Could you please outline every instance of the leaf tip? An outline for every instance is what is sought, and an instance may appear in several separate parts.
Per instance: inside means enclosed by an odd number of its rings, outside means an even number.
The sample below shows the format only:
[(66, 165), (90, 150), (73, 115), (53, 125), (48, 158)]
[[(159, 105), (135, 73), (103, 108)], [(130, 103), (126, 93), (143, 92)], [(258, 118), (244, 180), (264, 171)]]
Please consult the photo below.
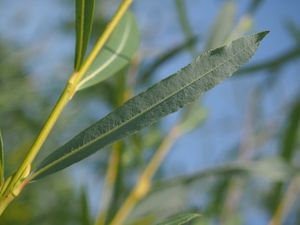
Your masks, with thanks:
[(256, 38), (259, 43), (263, 38), (264, 40), (264, 37), (271, 31), (265, 30), (267, 31), (263, 31), (256, 34)]

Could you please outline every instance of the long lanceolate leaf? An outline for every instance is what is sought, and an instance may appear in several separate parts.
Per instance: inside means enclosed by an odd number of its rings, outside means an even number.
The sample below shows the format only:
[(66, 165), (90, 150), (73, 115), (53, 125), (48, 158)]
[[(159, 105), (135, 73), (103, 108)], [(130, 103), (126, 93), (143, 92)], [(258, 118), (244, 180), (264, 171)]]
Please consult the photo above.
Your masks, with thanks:
[(222, 165), (209, 168), (193, 173), (193, 174), (181, 176), (173, 178), (167, 180), (163, 180), (157, 183), (152, 190), (152, 192), (159, 191), (164, 190), (162, 189), (173, 187), (179, 185), (189, 185), (204, 178), (212, 176), (232, 177), (235, 175), (244, 175), (258, 177), (274, 182), (284, 182), (292, 178), (294, 174), (298, 173), (300, 170), (293, 168), (287, 163), (279, 157), (273, 157), (271, 158), (261, 159), (244, 163), (246, 162), (233, 162)]
[(242, 65), (248, 61), (255, 52), (260, 42), (267, 32), (262, 32), (257, 34), (235, 40), (230, 44), (204, 53), (195, 59), (192, 63), (173, 75), (156, 84), (144, 92), (134, 97), (99, 121), (76, 136), (51, 154), (43, 161), (34, 174), (32, 174), (32, 178), (40, 178), (65, 168), (87, 157), (102, 148), (118, 140), (136, 132), (156, 122), (161, 118), (181, 108), (185, 105), (195, 100), (204, 92), (210, 89), (223, 80), (231, 75)]
[(3, 143), (1, 131), (0, 132), (0, 187), (1, 187), (4, 181), (4, 152)]
[(82, 63), (86, 52), (90, 37), (92, 28), (92, 24), (94, 12), (95, 0), (76, 0), (76, 39), (75, 60), (75, 65), (74, 63), (75, 70), (79, 70), (80, 67)]
[(122, 19), (112, 34), (105, 46), (105, 48), (100, 51), (95, 60), (84, 76), (84, 77), (80, 83), (78, 89), (83, 89), (99, 83), (104, 80), (115, 74), (127, 65), (130, 61), (133, 55), (136, 51), (139, 45), (139, 33), (136, 21), (134, 16), (131, 12), (127, 12)]

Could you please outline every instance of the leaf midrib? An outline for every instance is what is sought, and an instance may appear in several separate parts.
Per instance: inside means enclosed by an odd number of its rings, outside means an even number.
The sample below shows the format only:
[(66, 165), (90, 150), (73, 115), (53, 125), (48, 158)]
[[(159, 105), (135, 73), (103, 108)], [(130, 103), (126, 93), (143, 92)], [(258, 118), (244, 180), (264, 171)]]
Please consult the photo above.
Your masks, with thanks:
[(182, 87), (177, 91), (167, 96), (157, 103), (156, 103), (152, 105), (147, 109), (137, 114), (129, 119), (125, 122), (105, 133), (97, 138), (96, 138), (72, 151), (68, 154), (63, 155), (63, 156), (44, 167), (40, 170), (39, 170), (35, 173), (32, 174), (32, 178), (36, 177), (54, 165), (62, 161), (66, 158), (77, 153), (78, 152), (82, 149), (92, 144), (105, 137), (124, 126), (137, 118), (147, 112), (159, 105), (168, 99), (172, 97), (183, 90), (184, 89), (192, 85), (192, 84), (206, 76), (215, 70), (231, 60), (238, 54), (241, 52), (248, 52), (244, 49), (241, 49), (241, 51), (236, 53), (231, 56), (233, 57), (229, 57), (223, 62), (216, 66), (212, 69), (208, 71), (198, 78), (192, 81), (186, 85)]

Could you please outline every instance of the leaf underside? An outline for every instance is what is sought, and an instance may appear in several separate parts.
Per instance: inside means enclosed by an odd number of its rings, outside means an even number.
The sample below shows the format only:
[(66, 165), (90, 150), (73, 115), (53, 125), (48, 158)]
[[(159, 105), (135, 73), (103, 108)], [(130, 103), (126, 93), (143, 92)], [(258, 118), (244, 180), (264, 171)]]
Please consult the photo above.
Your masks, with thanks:
[(163, 117), (180, 109), (185, 105), (194, 101), (202, 94), (233, 74), (242, 65), (248, 61), (255, 52), (260, 42), (268, 32), (263, 32), (253, 35), (237, 39), (230, 44), (204, 53), (199, 56), (189, 65), (185, 67), (178, 72), (161, 81), (128, 101), (122, 106), (116, 109), (106, 116), (76, 136), (51, 154), (41, 163), (36, 172), (32, 175), (32, 179), (36, 178), (40, 178), (63, 169), (87, 157), (102, 148), (118, 140), (134, 133), (156, 122)]
[(125, 14), (108, 40), (104, 48), (100, 51), (95, 60), (84, 76), (82, 80), (79, 85), (79, 90), (84, 89), (91, 86), (101, 82), (106, 79), (107, 79), (115, 74), (125, 67), (126, 65), (130, 63), (132, 57), (138, 48), (139, 47), (140, 39), (138, 28), (134, 15), (130, 11)]
[(75, 58), (74, 67), (77, 72), (80, 68), (84, 59), (84, 58), (88, 45), (91, 34), (95, 3), (95, 0), (76, 0), (76, 39)]

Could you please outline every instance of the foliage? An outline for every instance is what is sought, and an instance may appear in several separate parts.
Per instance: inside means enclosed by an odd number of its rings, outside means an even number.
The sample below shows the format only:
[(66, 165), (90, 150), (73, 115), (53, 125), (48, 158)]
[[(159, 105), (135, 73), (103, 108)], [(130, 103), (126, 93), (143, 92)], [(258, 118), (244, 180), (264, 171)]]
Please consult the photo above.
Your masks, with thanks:
[[(237, 3), (233, 1), (226, 1), (205, 38), (199, 38), (189, 23), (188, 13), (185, 1), (176, 0), (176, 11), (185, 39), (182, 43), (157, 56), (151, 63), (143, 62), (139, 51), (141, 35), (134, 9), (129, 10), (133, 0), (123, 0), (113, 17), (108, 21), (99, 21), (97, 7), (104, 2), (91, 0), (75, 0), (75, 25), (76, 35), (74, 69), (61, 95), (41, 130), (40, 126), (48, 112), (55, 96), (51, 93), (49, 98), (37, 93), (42, 91), (24, 73), (23, 63), (26, 57), (12, 61), (17, 66), (11, 66), (9, 61), (0, 62), (2, 70), (8, 68), (9, 74), (0, 78), (1, 95), (0, 100), (2, 118), (10, 114), (11, 120), (1, 122), (3, 137), (0, 132), (0, 200), (1, 224), (52, 224), (115, 225), (122, 224), (167, 224), (174, 225), (187, 224), (200, 225), (222, 220), (222, 224), (245, 224), (245, 218), (236, 209), (233, 195), (243, 190), (248, 193), (249, 183), (258, 180), (268, 183), (270, 192), (265, 195), (264, 206), (270, 214), (272, 224), (280, 224), (290, 210), (291, 197), (297, 187), (299, 170), (293, 160), (297, 155), (299, 143), (299, 98), (293, 103), (286, 124), (282, 130), (282, 145), (277, 157), (268, 157), (248, 158), (242, 154), (237, 160), (173, 178), (167, 178), (160, 168), (166, 156), (178, 139), (203, 125), (209, 114), (203, 103), (196, 100), (206, 92), (238, 71), (234, 77), (264, 70), (277, 71), (287, 63), (299, 57), (298, 29), (290, 25), (290, 33), (294, 36), (297, 43), (295, 47), (276, 57), (239, 69), (254, 55), (262, 39), (267, 35), (267, 31), (246, 35), (253, 26), (254, 14), (263, 1), (253, 1), (245, 13), (237, 20)], [(93, 157), (89, 163), (85, 162), (79, 165), (89, 168), (89, 173), (105, 183), (99, 214), (95, 217), (94, 206), (91, 202), (91, 196), (95, 200), (94, 193), (84, 187), (78, 191), (72, 177), (67, 173), (50, 175), (83, 160), (101, 149), (101, 159)], [(191, 63), (175, 73), (152, 85), (154, 75), (164, 64), (187, 50), (194, 58)], [(101, 99), (111, 111), (95, 123), (95, 116), (87, 116), (84, 111), (88, 111), (87, 102), (94, 100), (93, 105)], [(93, 123), (62, 145), (61, 138), (69, 125), (70, 121), (74, 121), (81, 129), (88, 124)], [(160, 119), (184, 107), (169, 130), (164, 130)], [(206, 201), (203, 208), (193, 204), (193, 198), (199, 195)], [(99, 38), (95, 36), (99, 24), (106, 24), (104, 31)], [(40, 106), (36, 111), (27, 110), (31, 102)], [(11, 89), (16, 83), (23, 83), (13, 95)], [(22, 95), (31, 91), (27, 102), (22, 103)], [(79, 113), (70, 110), (73, 106), (82, 108)], [(258, 130), (253, 138), (259, 139), (259, 134), (267, 132)], [(198, 43), (202, 44), (204, 51), (199, 54)], [(150, 88), (135, 95), (136, 90), (145, 89), (145, 85)], [(77, 133), (79, 129), (71, 129), (71, 134)], [(29, 144), (40, 130), (34, 142)], [(67, 107), (71, 100), (74, 105)], [(10, 153), (6, 149), (16, 149)], [(45, 145), (45, 152), (40, 152)], [(44, 143), (49, 139), (52, 143)]]

